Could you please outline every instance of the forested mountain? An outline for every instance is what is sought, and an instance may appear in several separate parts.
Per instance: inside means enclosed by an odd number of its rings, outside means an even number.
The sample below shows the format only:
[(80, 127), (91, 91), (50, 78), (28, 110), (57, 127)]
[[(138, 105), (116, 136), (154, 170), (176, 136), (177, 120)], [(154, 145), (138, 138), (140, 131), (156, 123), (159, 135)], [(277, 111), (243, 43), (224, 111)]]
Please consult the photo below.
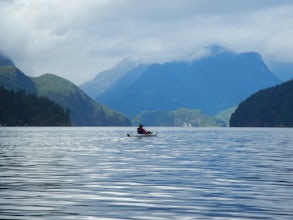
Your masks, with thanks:
[(14, 90), (9, 91), (1, 86), (0, 89), (0, 125), (11, 126), (61, 126), (70, 125), (70, 114), (69, 109), (65, 110), (59, 105), (46, 98), (42, 97), (37, 97), (32, 94), (26, 94), (25, 90), (20, 90), (16, 92), (12, 91)]
[(205, 114), (198, 110), (183, 109), (179, 109), (175, 111), (150, 111), (142, 112), (135, 116), (133, 120), (133, 124), (137, 124), (142, 123), (148, 126), (168, 126), (189, 127), (209, 127), (213, 126), (220, 127), (226, 126), (224, 121), (211, 116)]
[(11, 89), (17, 91), (20, 89), (24, 90), (27, 94), (35, 94), (39, 96), (45, 96), (59, 104), (65, 109), (70, 108), (70, 117), (72, 125), (83, 126), (97, 125), (98, 126), (127, 126), (131, 124), (130, 120), (127, 117), (120, 113), (112, 110), (105, 106), (99, 104), (85, 94), (85, 93), (72, 83), (64, 79), (51, 74), (47, 74), (39, 77), (31, 78), (27, 76), (14, 66), (13, 62), (8, 58), (0, 55), (0, 73), (0, 85), (7, 89)]
[(132, 117), (140, 112), (152, 110), (157, 111), (173, 111), (182, 107), (190, 109), (198, 109), (207, 114), (214, 115), (228, 108), (236, 106), (244, 99), (253, 93), (261, 89), (269, 87), (280, 82), (270, 71), (259, 54), (253, 52), (237, 54), (230, 51), (218, 50), (211, 55), (192, 62), (173, 62), (162, 64), (153, 64), (146, 67), (136, 80), (126, 86), (120, 86), (127, 82), (128, 73), (124, 75), (113, 86), (97, 97), (97, 101), (126, 114), (130, 117)]
[(231, 117), (230, 122), (230, 127), (293, 127), (293, 80), (291, 80), (279, 85), (270, 88), (259, 91), (251, 96), (241, 103)]
[(39, 77), (32, 78), (36, 86), (38, 95), (47, 97), (50, 99), (55, 101), (65, 107), (70, 109), (71, 113), (71, 121), (73, 125), (94, 126), (100, 125), (107, 126), (113, 125), (118, 126), (123, 126), (130, 125), (129, 119), (123, 115), (97, 103), (89, 97), (80, 89), (75, 85), (69, 81), (55, 75), (51, 74), (46, 74)]
[(36, 88), (30, 77), (27, 76), (13, 65), (3, 65), (5, 66), (0, 66), (0, 87), (1, 85), (8, 89), (11, 89), (15, 91), (21, 89), (25, 91), (29, 94), (36, 94)]
[[(23, 89), (29, 94), (36, 94), (40, 96), (45, 96), (66, 108), (71, 109), (71, 121), (73, 125), (130, 125), (130, 121), (121, 112), (131, 117), (143, 112), (173, 112), (177, 109), (185, 108), (192, 109), (199, 109), (203, 114), (215, 115), (224, 110), (237, 105), (248, 96), (261, 89), (275, 85), (280, 82), (270, 71), (259, 54), (253, 52), (236, 54), (230, 51), (220, 49), (215, 51), (209, 56), (190, 62), (173, 62), (162, 64), (138, 65), (130, 61), (124, 61), (109, 71), (97, 76), (92, 85), (95, 90), (99, 94), (96, 100), (117, 111), (112, 110), (95, 102), (76, 86), (69, 81), (51, 74), (46, 74), (40, 77), (30, 78), (17, 69), (9, 58), (0, 55), (0, 85), (13, 90)], [(97, 81), (100, 87), (96, 88)]]

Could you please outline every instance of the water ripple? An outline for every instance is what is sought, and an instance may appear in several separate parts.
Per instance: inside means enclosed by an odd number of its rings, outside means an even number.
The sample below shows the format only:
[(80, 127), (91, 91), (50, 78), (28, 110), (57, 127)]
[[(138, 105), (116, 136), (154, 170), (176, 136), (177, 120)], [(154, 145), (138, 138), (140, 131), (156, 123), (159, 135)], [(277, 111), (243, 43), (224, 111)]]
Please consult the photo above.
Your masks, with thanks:
[(152, 128), (159, 132), (158, 137), (146, 138), (129, 138), (124, 134), (131, 133), (134, 128), (83, 128), (0, 128), (0, 219), (293, 219), (293, 166), (292, 162), (293, 150), (293, 129), (248, 129), (214, 128), (205, 129), (191, 128)]

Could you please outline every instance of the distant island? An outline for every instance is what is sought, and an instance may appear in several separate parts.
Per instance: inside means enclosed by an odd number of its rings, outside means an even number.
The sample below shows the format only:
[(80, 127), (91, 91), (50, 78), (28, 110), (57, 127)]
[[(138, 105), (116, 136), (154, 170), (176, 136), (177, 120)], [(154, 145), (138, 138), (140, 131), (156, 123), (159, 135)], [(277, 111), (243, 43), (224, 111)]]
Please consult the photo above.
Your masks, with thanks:
[(233, 127), (293, 127), (293, 80), (291, 80), (282, 84), (259, 91), (249, 97), (239, 105), (235, 112), (232, 115), (230, 121), (230, 126)]
[(168, 126), (189, 127), (221, 127), (226, 126), (224, 121), (215, 117), (207, 115), (203, 113), (199, 110), (195, 110), (187, 109), (182, 108), (175, 111), (149, 111), (143, 112), (134, 117), (133, 124), (138, 124), (142, 122), (148, 126)]
[(70, 111), (68, 108), (65, 110), (58, 104), (44, 97), (37, 97), (32, 94), (28, 94), (23, 90), (14, 91), (10, 91), (1, 86), (0, 89), (0, 125), (3, 126), (67, 126), (71, 125), (70, 118)]

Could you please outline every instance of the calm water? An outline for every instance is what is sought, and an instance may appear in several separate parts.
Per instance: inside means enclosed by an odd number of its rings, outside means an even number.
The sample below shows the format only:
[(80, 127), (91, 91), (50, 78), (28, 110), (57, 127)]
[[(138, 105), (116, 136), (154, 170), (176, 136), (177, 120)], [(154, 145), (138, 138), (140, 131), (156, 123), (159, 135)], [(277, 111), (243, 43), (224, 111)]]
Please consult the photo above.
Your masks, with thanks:
[(272, 219), (293, 219), (293, 129), (263, 129), (251, 128), (247, 129), (217, 128), (151, 128), (159, 133), (158, 137), (140, 138), (127, 138), (126, 133), (135, 131), (136, 127), (120, 128), (5, 128), (1, 127), (0, 132), (0, 219), (131, 219)]

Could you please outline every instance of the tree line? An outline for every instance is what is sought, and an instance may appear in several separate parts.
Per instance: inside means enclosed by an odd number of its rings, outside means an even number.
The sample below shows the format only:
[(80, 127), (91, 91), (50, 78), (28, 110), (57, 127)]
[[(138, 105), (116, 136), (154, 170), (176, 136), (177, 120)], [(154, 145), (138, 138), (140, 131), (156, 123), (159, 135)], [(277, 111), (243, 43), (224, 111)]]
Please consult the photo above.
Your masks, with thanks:
[(4, 87), (0, 87), (0, 125), (5, 126), (65, 126), (70, 125), (70, 111), (68, 108), (65, 110), (58, 104), (52, 101), (45, 97), (38, 97), (32, 94), (28, 94), (23, 90), (14, 91), (5, 89)]

